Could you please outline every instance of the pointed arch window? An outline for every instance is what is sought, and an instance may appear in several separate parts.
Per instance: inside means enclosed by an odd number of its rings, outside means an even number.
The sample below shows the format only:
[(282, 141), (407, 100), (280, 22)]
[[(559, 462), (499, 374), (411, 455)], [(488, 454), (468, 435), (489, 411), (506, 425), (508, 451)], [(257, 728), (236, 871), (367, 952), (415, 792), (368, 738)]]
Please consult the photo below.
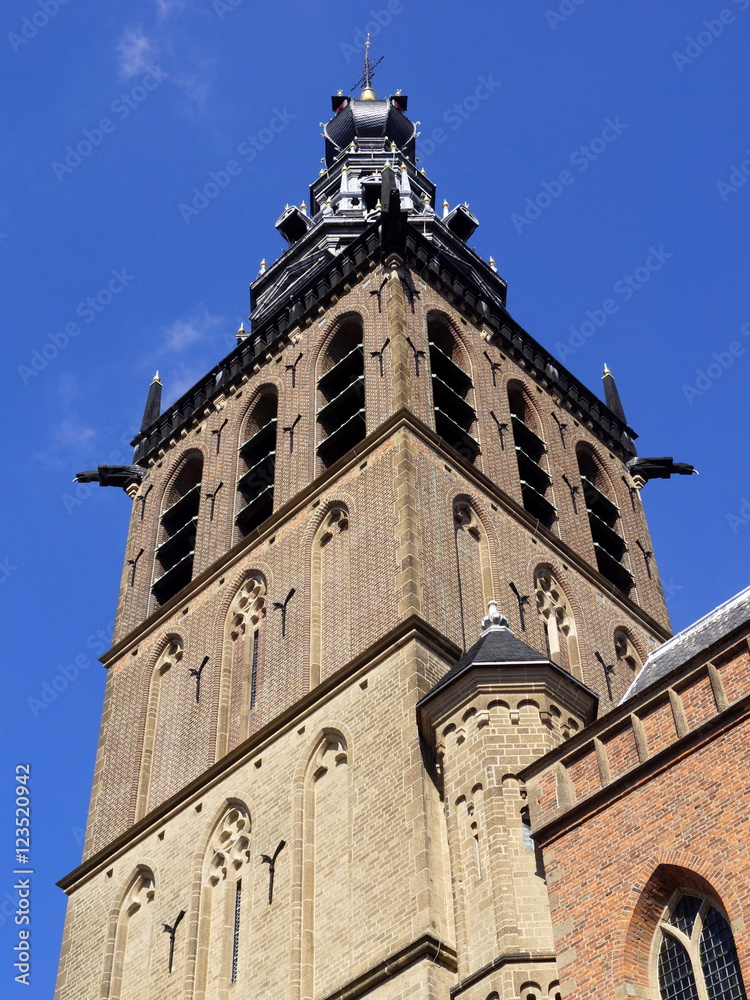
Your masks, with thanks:
[(627, 548), (625, 541), (621, 534), (619, 508), (611, 496), (611, 487), (594, 456), (586, 449), (578, 448), (577, 455), (581, 483), (594, 546), (598, 568), (602, 575), (627, 595), (633, 586), (633, 578), (623, 562)]
[(203, 466), (203, 456), (200, 451), (189, 453), (166, 493), (160, 520), (160, 541), (156, 550), (157, 571), (152, 590), (159, 604), (164, 604), (192, 580)]
[(625, 629), (617, 628), (614, 634), (614, 645), (615, 651), (618, 661), (622, 662), (629, 667), (634, 677), (642, 668), (643, 662), (638, 652)]
[(434, 410), (437, 434), (472, 464), (481, 452), (476, 437), (476, 412), (472, 404), (473, 382), (466, 370), (468, 364), (462, 348), (446, 323), (438, 319), (428, 320), (428, 334)]
[(243, 442), (239, 448), (239, 464), (237, 484), (239, 510), (235, 520), (242, 537), (246, 536), (270, 516), (273, 511), (277, 438), (278, 395), (270, 386), (260, 397), (251, 410), (246, 423)]
[(331, 340), (321, 360), (322, 373), (318, 379), (318, 409), (315, 417), (323, 435), (316, 451), (325, 468), (329, 467), (354, 447), (366, 435), (364, 375), (363, 332), (361, 319), (356, 315), (346, 319)]
[(538, 610), (541, 616), (544, 630), (547, 656), (580, 679), (581, 675), (580, 652), (577, 637), (576, 623), (564, 590), (550, 570), (543, 567), (535, 575), (535, 591)]
[(546, 457), (547, 449), (533, 408), (527, 401), (520, 385), (511, 383), (508, 390), (509, 405), (514, 443), (518, 466), (523, 504), (526, 510), (547, 528), (551, 528), (557, 518), (556, 509), (551, 500), (551, 479), (546, 467), (547, 462)]
[(690, 894), (680, 894), (667, 910), (660, 923), (657, 964), (657, 977), (661, 1000), (747, 1000), (731, 928), (725, 917), (710, 900)]
[(243, 803), (236, 802), (229, 804), (214, 830), (208, 849), (201, 895), (198, 950), (201, 956), (196, 979), (196, 996), (227, 996), (231, 984), (242, 980), (248, 973), (248, 937), (251, 894), (243, 891), (243, 878), (251, 856), (251, 825), (249, 812)]

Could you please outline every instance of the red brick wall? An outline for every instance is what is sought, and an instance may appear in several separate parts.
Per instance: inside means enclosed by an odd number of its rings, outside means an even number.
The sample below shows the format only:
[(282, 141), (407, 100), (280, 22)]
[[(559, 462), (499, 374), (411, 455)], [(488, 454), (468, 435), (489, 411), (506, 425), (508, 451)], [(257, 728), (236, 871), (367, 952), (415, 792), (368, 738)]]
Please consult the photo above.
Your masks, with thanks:
[[(673, 687), (674, 707), (658, 691), (653, 704), (641, 701), (633, 710), (641, 720), (650, 757), (671, 745), (673, 753), (640, 763), (634, 727), (621, 709), (607, 728), (605, 718), (575, 739), (585, 745), (562, 761), (574, 799), (562, 803), (552, 781), (561, 764), (541, 761), (539, 777), (529, 777), (540, 793), (534, 822), (544, 852), (563, 997), (588, 998), (637, 996), (658, 998), (649, 957), (657, 923), (672, 895), (678, 888), (692, 888), (711, 897), (725, 909), (733, 928), (745, 982), (750, 981), (750, 787), (747, 780), (750, 709), (742, 703), (733, 705), (746, 672), (748, 655), (739, 647), (721, 669), (725, 691), (733, 692), (727, 710), (720, 716), (721, 690), (712, 688), (706, 666), (694, 668)], [(596, 778), (594, 739), (603, 746), (612, 780), (624, 775), (612, 789)], [(695, 728), (713, 719), (716, 732), (700, 742), (693, 735)], [(599, 793), (589, 806), (584, 800), (594, 792)], [(746, 681), (742, 693), (747, 698), (750, 686)], [(557, 814), (557, 823), (544, 825)], [(587, 768), (576, 759), (582, 754)]]

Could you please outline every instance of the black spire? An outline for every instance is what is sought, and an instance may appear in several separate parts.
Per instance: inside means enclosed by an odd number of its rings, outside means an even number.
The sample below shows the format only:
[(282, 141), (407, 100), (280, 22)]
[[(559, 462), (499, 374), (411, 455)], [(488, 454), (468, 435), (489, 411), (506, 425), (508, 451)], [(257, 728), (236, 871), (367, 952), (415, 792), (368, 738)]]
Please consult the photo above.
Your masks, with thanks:
[(602, 379), (604, 386), (605, 402), (610, 411), (620, 418), (623, 422), (627, 423), (622, 405), (614, 378), (605, 363)]
[(149, 426), (157, 420), (161, 412), (161, 400), (162, 384), (157, 371), (150, 386), (141, 426), (141, 432), (145, 431)]
[(362, 75), (352, 88), (354, 90), (361, 85), (363, 89), (360, 99), (375, 99), (375, 95), (372, 89), (371, 82), (374, 71), (384, 57), (379, 58), (375, 63), (371, 63), (369, 55), (370, 47), (370, 34), (368, 33), (366, 38), (364, 64), (364, 70)]

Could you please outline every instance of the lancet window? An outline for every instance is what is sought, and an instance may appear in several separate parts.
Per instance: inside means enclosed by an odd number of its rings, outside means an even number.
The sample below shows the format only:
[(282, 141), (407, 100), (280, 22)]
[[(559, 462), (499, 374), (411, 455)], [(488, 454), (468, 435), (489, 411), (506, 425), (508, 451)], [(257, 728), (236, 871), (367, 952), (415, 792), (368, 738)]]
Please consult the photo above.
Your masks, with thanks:
[(673, 902), (660, 922), (657, 965), (658, 986), (662, 1000), (745, 1000), (746, 996), (731, 928), (726, 918), (710, 900), (690, 894), (682, 894)]
[(621, 533), (619, 508), (612, 497), (610, 484), (593, 455), (587, 450), (579, 448), (577, 455), (583, 495), (592, 536), (598, 569), (608, 580), (627, 595), (633, 586), (632, 576), (623, 562), (627, 548)]
[(276, 454), (277, 448), (277, 423), (278, 401), (276, 390), (269, 387), (261, 395), (251, 410), (246, 423), (242, 442), (239, 448), (239, 464), (237, 484), (238, 498), (238, 512), (236, 516), (236, 523), (242, 536), (247, 535), (270, 516), (273, 510)]
[(643, 664), (640, 656), (628, 634), (624, 629), (616, 629), (614, 636), (614, 646), (617, 659), (629, 667), (634, 676), (641, 670)]
[(535, 591), (538, 610), (542, 619), (548, 655), (551, 660), (580, 678), (580, 658), (575, 621), (565, 592), (550, 570), (543, 568), (537, 571), (535, 578)]
[(428, 335), (436, 431), (439, 436), (471, 463), (475, 462), (480, 450), (476, 436), (476, 412), (473, 405), (473, 381), (467, 372), (468, 362), (462, 347), (446, 323), (438, 319), (428, 320)]
[(358, 316), (351, 316), (345, 320), (331, 340), (321, 359), (321, 373), (318, 378), (318, 408), (316, 416), (321, 435), (317, 451), (324, 467), (329, 467), (361, 441), (366, 435), (365, 410), (363, 335), (362, 323)]
[(159, 604), (164, 604), (192, 580), (196, 541), (203, 463), (202, 452), (194, 451), (187, 455), (165, 496), (160, 521), (160, 540), (156, 550), (157, 571), (152, 590)]
[(522, 388), (517, 384), (511, 384), (508, 392), (513, 438), (519, 473), (523, 504), (527, 511), (546, 527), (551, 528), (557, 516), (551, 497), (551, 479), (547, 468), (546, 447), (536, 415), (533, 408), (526, 399)]

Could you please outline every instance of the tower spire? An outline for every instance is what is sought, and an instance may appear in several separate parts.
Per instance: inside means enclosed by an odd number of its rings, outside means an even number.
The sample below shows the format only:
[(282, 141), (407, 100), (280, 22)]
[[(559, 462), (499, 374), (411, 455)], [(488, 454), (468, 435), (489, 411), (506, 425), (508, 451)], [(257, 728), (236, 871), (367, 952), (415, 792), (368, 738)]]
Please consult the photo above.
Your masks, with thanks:
[(604, 366), (602, 378), (604, 388), (605, 400), (607, 407), (618, 417), (625, 422), (627, 422), (616, 384), (613, 376), (605, 362)]
[(142, 420), (141, 431), (143, 431), (147, 428), (159, 417), (161, 409), (161, 402), (162, 384), (157, 370), (150, 386)]
[(362, 75), (352, 88), (355, 89), (362, 84), (363, 89), (360, 95), (360, 100), (377, 100), (376, 96), (371, 84), (372, 76), (376, 67), (382, 61), (383, 56), (374, 63), (370, 63), (370, 35), (368, 32), (365, 45), (364, 70)]

